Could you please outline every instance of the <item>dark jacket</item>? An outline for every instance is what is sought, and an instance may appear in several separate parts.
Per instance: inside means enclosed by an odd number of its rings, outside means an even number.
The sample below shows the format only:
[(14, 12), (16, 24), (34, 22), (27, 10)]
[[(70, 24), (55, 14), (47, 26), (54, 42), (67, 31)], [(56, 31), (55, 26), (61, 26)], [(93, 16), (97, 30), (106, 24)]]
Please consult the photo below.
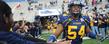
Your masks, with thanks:
[(29, 41), (25, 39), (26, 38), (22, 36), (12, 32), (0, 32), (0, 41), (4, 41), (8, 44), (35, 44), (35, 42)]

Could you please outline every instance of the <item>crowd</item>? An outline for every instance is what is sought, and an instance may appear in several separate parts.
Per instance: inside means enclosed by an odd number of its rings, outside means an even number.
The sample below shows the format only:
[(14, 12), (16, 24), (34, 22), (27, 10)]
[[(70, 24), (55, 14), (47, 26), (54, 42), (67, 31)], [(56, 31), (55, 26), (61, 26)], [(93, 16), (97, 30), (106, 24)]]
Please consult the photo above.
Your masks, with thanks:
[[(0, 36), (1, 34), (0, 39), (0, 41), (5, 41), (10, 43), (10, 44), (14, 43), (16, 44), (16, 41), (18, 44), (18, 41), (19, 41), (19, 44), (20, 44), (20, 42), (24, 43), (24, 44), (27, 43), (25, 44), (29, 43), (27, 44), (31, 43), (38, 42), (42, 41), (45, 42), (44, 40), (37, 39), (38, 36), (39, 38), (42, 32), (43, 27), (45, 29), (43, 26), (44, 26), (43, 24), (44, 22), (47, 29), (48, 27), (48, 30), (52, 30), (53, 33), (55, 33), (57, 28), (58, 23), (57, 25), (57, 23), (59, 19), (58, 16), (56, 16), (46, 17), (46, 19), (44, 18), (41, 19), (41, 18), (36, 17), (34, 22), (28, 22), (24, 20), (18, 21), (14, 21), (13, 25), (12, 23), (11, 25), (12, 21), (11, 16), (12, 15), (11, 8), (5, 4), (5, 2), (0, 1), (0, 4), (3, 4), (3, 7), (0, 7)], [(90, 9), (90, 5), (89, 7), (84, 7), (83, 10), (82, 16), (83, 20), (87, 23), (90, 28), (95, 35), (99, 35), (101, 38), (105, 38), (109, 36), (109, 11), (106, 9), (109, 9), (108, 6), (104, 5), (106, 6), (104, 7), (99, 8), (95, 6), (94, 8)], [(65, 17), (70, 16), (67, 14), (69, 13), (65, 11), (63, 14), (65, 15), (59, 16), (60, 17)], [(15, 37), (11, 39), (9, 39), (9, 41), (7, 39), (9, 38), (11, 37)], [(65, 35), (63, 33), (62, 37), (63, 39)], [(5, 37), (8, 38), (6, 39), (1, 39), (4, 37), (5, 38)], [(46, 20), (46, 24), (44, 21), (41, 20)], [(26, 41), (30, 41), (29, 42), (25, 42), (25, 40), (26, 38)], [(7, 11), (5, 7), (9, 8), (7, 9)], [(12, 33), (9, 32), (14, 32), (14, 34)], [(5, 33), (5, 34), (7, 35), (5, 36), (6, 35), (2, 35)], [(9, 36), (7, 34), (11, 34)], [(51, 4), (53, 3), (51, 2), (50, 2)], [(11, 41), (12, 39), (12, 42), (9, 42)], [(57, 3), (56, 1), (55, 3)], [(7, 31), (5, 32), (3, 31)], [(7, 37), (6, 36), (8, 36), (9, 37)], [(8, 32), (10, 33), (7, 33)], [(18, 34), (15, 34), (16, 33)], [(20, 41), (19, 40), (22, 40)]]
[[(0, 44), (46, 44), (46, 41), (45, 40), (41, 40), (42, 39), (35, 38), (30, 36), (25, 36), (25, 34), (27, 34), (28, 30), (30, 29), (31, 26), (31, 31), (33, 26), (32, 26), (33, 25), (27, 22), (23, 21), (16, 22), (14, 23), (12, 16), (13, 16), (12, 11), (8, 4), (1, 0), (0, 0)], [(14, 23), (14, 24), (13, 23)], [(13, 32), (12, 32), (13, 31)]]
[(18, 21), (14, 22), (13, 29), (12, 27), (13, 32), (15, 32), (21, 35), (26, 36), (28, 35), (34, 37), (34, 38), (38, 36), (38, 38), (41, 34), (41, 28), (42, 28), (40, 24), (38, 23), (40, 22), (32, 22), (34, 23), (27, 22), (23, 20), (22, 21)]
[[(84, 0), (84, 1), (82, 1), (83, 2), (83, 4), (86, 4), (86, 6), (85, 7), (83, 7), (83, 9), (82, 9), (83, 19), (85, 19), (86, 21), (89, 25), (90, 28), (93, 31), (94, 34), (96, 34), (96, 35), (102, 35), (102, 37), (101, 38), (105, 38), (105, 36), (107, 36), (108, 33), (108, 29), (109, 29), (109, 13), (108, 10), (109, 10), (109, 8), (108, 8), (108, 3), (103, 3), (107, 1), (108, 2), (108, 0), (93, 0), (91, 1), (91, 0)], [(53, 32), (55, 32), (56, 29), (56, 25), (54, 26), (54, 24), (57, 24), (58, 20), (60, 18), (56, 19), (56, 21), (55, 22), (49, 21), (46, 23), (46, 27), (48, 27), (48, 30), (50, 30), (51, 29), (52, 30), (53, 29)], [(63, 12), (63, 16), (60, 17), (64, 17), (64, 16), (70, 16), (68, 15), (68, 11), (67, 10), (64, 10), (64, 12)], [(65, 4), (69, 2), (66, 2), (66, 0), (65, 0), (65, 2), (64, 2)], [(73, 2), (74, 0), (71, 0)], [(101, 6), (100, 4), (102, 4)], [(65, 7), (66, 5), (64, 5)], [(50, 3), (52, 4), (51, 2)], [(66, 8), (63, 8), (66, 9)], [(70, 0), (69, 1), (70, 1)], [(80, 0), (81, 1), (81, 0)], [(56, 22), (57, 21), (57, 22)], [(52, 22), (52, 23), (51, 22)]]

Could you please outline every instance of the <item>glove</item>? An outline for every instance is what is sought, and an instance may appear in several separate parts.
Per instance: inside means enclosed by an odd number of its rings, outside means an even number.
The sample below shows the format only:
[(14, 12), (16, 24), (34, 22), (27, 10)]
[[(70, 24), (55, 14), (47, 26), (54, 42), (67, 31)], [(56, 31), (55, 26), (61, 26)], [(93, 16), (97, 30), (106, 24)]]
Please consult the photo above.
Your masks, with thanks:
[(92, 33), (94, 32), (90, 32), (86, 34), (88, 35), (86, 36), (88, 36), (93, 39), (96, 39), (96, 34)]
[(56, 36), (54, 35), (50, 35), (50, 37), (49, 37), (47, 42), (51, 42), (49, 43), (56, 41)]

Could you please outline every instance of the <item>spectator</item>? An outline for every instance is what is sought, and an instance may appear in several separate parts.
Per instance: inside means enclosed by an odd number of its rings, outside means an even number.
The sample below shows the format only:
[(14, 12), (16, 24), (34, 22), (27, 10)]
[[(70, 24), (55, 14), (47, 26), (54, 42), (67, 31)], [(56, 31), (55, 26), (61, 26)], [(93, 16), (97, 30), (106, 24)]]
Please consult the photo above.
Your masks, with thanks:
[(23, 35), (23, 36), (27, 35), (28, 30), (29, 28), (27, 22), (26, 24), (24, 23), (25, 24), (21, 23), (20, 25), (24, 25), (15, 31), (18, 32), (16, 33)]
[(19, 23), (16, 21), (14, 24), (12, 30), (13, 28), (13, 32), (15, 32), (19, 27)]
[(35, 42), (25, 40), (24, 37), (17, 34), (9, 31), (12, 26), (13, 21), (12, 17), (12, 13), (11, 9), (8, 5), (8, 3), (7, 5), (4, 1), (0, 0), (0, 41), (4, 41), (9, 44), (35, 44)]
[(98, 35), (99, 34), (98, 27), (98, 19), (96, 13), (93, 13), (93, 24), (95, 25), (92, 26), (92, 30), (94, 34)]
[(107, 14), (107, 32), (109, 36), (109, 11)]
[[(41, 43), (36, 43), (31, 40), (36, 39), (33, 41), (41, 41), (41, 40), (33, 38), (34, 39), (30, 40), (31, 39), (17, 34), (13, 32), (10, 32), (10, 30), (12, 27), (13, 22), (12, 15), (13, 17), (11, 9), (8, 5), (8, 4), (1, 0), (0, 1), (0, 41), (2, 41), (7, 44), (39, 44)], [(44, 44), (46, 44), (45, 42)], [(42, 44), (43, 44), (43, 43), (42, 42)]]
[(39, 22), (37, 21), (34, 22), (35, 27), (34, 31), (36, 36), (38, 37), (39, 35), (39, 24), (38, 26)]
[(100, 33), (102, 36), (100, 37), (104, 38), (105, 36), (105, 18), (104, 20), (102, 13), (99, 17), (99, 27)]
[(34, 24), (31, 24), (31, 28), (29, 30), (31, 35), (35, 38), (36, 35), (37, 37), (37, 29), (36, 29)]

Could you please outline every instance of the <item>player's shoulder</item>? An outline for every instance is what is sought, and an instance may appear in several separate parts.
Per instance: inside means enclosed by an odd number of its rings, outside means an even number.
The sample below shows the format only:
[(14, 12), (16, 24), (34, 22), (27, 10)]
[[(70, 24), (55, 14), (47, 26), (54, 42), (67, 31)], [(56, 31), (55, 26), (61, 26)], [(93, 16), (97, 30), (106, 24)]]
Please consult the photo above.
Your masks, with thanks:
[(90, 17), (88, 16), (82, 16), (82, 18), (87, 19)]
[(69, 19), (69, 16), (62, 16), (64, 15), (60, 16), (60, 20), (64, 21)]
[(62, 18), (66, 19), (70, 16), (62, 16), (64, 15), (60, 16), (60, 18)]

